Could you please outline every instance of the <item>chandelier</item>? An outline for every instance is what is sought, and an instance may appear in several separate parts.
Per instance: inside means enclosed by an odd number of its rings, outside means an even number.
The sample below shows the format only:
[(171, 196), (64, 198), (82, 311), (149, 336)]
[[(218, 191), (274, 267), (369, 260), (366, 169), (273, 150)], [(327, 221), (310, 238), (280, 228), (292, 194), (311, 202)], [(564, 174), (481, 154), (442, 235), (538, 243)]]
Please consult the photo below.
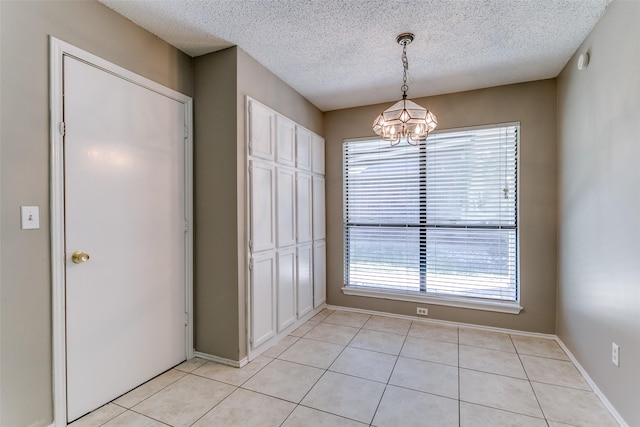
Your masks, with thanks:
[(389, 141), (393, 147), (403, 140), (412, 145), (416, 145), (421, 141), (425, 141), (429, 133), (435, 129), (437, 125), (437, 120), (434, 114), (415, 103), (407, 99), (407, 93), (408, 89), (407, 82), (408, 61), (406, 53), (407, 47), (414, 39), (414, 34), (410, 33), (402, 33), (396, 37), (397, 43), (403, 47), (402, 57), (403, 71), (402, 99), (381, 113), (375, 120), (373, 124), (373, 129), (383, 140)]

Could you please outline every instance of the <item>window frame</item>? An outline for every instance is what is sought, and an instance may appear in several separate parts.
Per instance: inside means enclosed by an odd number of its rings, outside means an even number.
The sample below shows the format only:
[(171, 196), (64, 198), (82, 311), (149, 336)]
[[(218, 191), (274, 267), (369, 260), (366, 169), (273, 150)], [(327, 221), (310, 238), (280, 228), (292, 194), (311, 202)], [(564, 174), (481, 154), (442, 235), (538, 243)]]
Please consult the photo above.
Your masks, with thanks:
[[(422, 260), (424, 259), (424, 254), (420, 253), (420, 287), (419, 291), (344, 284), (342, 291), (345, 295), (360, 296), (447, 306), (513, 314), (519, 314), (523, 309), (521, 305), (520, 261), (521, 257), (520, 248), (520, 192), (521, 170), (520, 163), (521, 130), (520, 121), (513, 122), (497, 123), (475, 126), (452, 128), (435, 131), (431, 135), (515, 126), (517, 130), (516, 151), (515, 156), (517, 175), (515, 182), (516, 197), (515, 202), (515, 219), (516, 247), (515, 272), (516, 300), (504, 300), (464, 296), (430, 294), (425, 287)], [(343, 277), (347, 277), (348, 255), (346, 246), (348, 229), (346, 214), (347, 184), (345, 179), (346, 168), (344, 151), (346, 144), (361, 141), (372, 141), (378, 139), (375, 137), (365, 137), (361, 138), (344, 139), (342, 147), (343, 198), (343, 228), (344, 272)], [(426, 169), (420, 168), (420, 191), (426, 191)], [(424, 143), (420, 143), (415, 149), (420, 150), (426, 150)], [(427, 233), (427, 227), (420, 227), (420, 234)], [(427, 212), (421, 211), (421, 223), (426, 223), (422, 217)], [(426, 156), (420, 156), (420, 162), (426, 162)], [(421, 251), (425, 250), (421, 244)], [(430, 144), (428, 139), (425, 144)]]

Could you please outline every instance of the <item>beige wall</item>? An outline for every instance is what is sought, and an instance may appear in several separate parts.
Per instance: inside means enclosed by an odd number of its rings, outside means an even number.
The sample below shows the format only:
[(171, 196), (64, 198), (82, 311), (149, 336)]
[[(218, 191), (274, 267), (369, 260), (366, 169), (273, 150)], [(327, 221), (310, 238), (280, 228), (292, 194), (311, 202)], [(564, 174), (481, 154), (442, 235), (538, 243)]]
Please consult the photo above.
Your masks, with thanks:
[[(546, 333), (555, 333), (556, 286), (556, 80), (540, 81), (426, 98), (415, 100), (438, 115), (440, 129), (518, 121), (521, 125), (519, 177), (520, 186), (519, 199), (521, 305), (525, 308), (519, 315), (428, 305), (430, 318)], [(325, 112), (324, 133), (326, 144), (327, 249), (327, 295), (329, 304), (415, 316), (416, 303), (344, 295), (341, 291), (343, 284), (343, 247), (342, 206), (343, 202), (342, 161), (342, 143), (343, 139), (374, 136), (371, 127), (374, 118), (392, 103)]]
[[(559, 208), (559, 251), (558, 334), (630, 426), (640, 426), (640, 283), (640, 171), (637, 166), (640, 155), (640, 2), (615, 0), (609, 7), (606, 13), (558, 78)], [(591, 57), (589, 67), (583, 71), (577, 70), (577, 55), (589, 50)], [(613, 341), (620, 345), (620, 368), (611, 364), (611, 346)]]
[(317, 133), (322, 131), (322, 112), (239, 48), (235, 47), (195, 58), (195, 147), (196, 169), (195, 174), (196, 250), (195, 305), (196, 350), (236, 361), (247, 356), (246, 293), (247, 288), (246, 263), (247, 254), (246, 205), (246, 183), (245, 118), (246, 96), (250, 96)]
[[(0, 154), (1, 215), (0, 226), (1, 240), (0, 293), (0, 424), (4, 427), (40, 426), (52, 423), (51, 296), (49, 204), (49, 95), (48, 35), (52, 35), (180, 92), (192, 95), (192, 65), (189, 57), (96, 2), (0, 1), (0, 97), (1, 137)], [(20, 230), (19, 208), (22, 204), (40, 206), (40, 230)]]
[(196, 95), (194, 103), (194, 191), (195, 233), (194, 237), (195, 251), (194, 294), (194, 344), (197, 351), (239, 361), (241, 341), (239, 335), (240, 321), (237, 308), (240, 300), (238, 295), (237, 244), (236, 176), (237, 138), (235, 125), (238, 119), (234, 106), (237, 92), (237, 48), (230, 48), (211, 54), (202, 56), (194, 59), (194, 86)]

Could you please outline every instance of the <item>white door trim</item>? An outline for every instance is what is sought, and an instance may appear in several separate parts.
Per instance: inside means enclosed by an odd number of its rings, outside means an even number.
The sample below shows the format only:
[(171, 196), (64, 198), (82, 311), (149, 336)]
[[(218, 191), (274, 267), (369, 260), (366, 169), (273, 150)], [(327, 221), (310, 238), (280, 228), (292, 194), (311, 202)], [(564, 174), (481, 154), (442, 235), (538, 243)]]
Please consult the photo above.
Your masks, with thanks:
[(64, 195), (63, 106), (63, 56), (70, 56), (87, 63), (184, 104), (185, 112), (185, 143), (184, 147), (185, 175), (185, 310), (187, 314), (186, 339), (186, 359), (192, 358), (194, 353), (193, 344), (193, 186), (192, 178), (193, 160), (192, 98), (182, 94), (136, 74), (58, 39), (50, 36), (50, 129), (51, 149), (50, 158), (51, 180), (50, 186), (51, 251), (52, 297), (52, 336), (54, 427), (67, 426), (66, 359), (66, 325), (65, 284)]

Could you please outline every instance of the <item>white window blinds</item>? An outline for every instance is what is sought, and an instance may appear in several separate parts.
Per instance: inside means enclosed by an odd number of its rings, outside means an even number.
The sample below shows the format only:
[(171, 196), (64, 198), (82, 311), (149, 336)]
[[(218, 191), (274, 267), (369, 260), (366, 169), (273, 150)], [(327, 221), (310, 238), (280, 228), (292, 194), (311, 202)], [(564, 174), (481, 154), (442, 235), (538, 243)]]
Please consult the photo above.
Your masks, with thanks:
[(518, 124), (495, 126), (433, 133), (425, 143), (418, 146), (400, 145), (393, 147), (381, 140), (346, 141), (343, 148), (344, 197), (345, 286), (372, 287), (442, 296), (471, 297), (508, 301), (518, 300), (517, 187), (518, 143)]

